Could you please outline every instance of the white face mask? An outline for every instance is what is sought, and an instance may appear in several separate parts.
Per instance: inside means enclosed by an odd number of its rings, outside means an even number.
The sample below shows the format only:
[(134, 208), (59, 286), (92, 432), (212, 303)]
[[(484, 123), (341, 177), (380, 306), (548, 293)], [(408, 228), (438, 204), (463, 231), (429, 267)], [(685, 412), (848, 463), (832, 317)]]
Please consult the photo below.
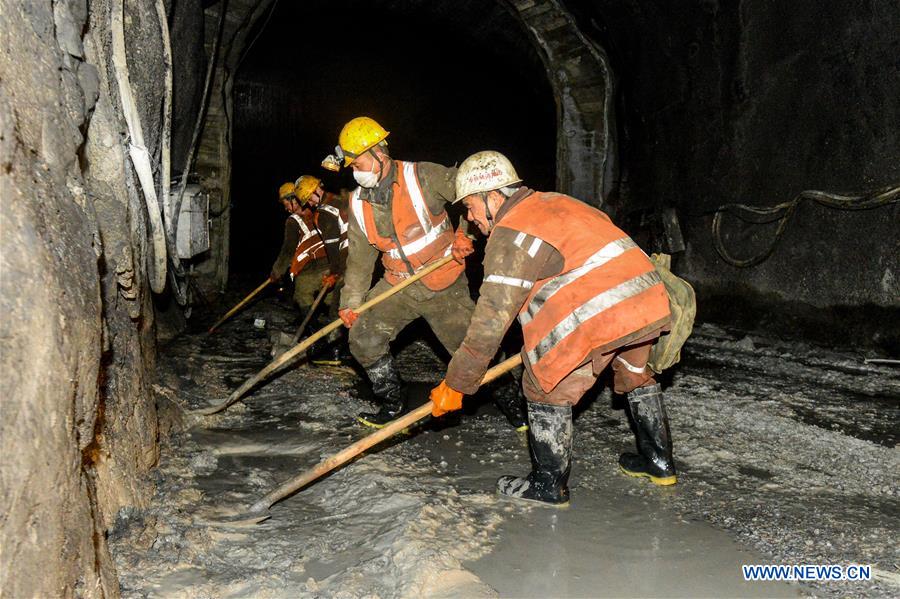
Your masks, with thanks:
[(363, 188), (373, 188), (377, 186), (379, 181), (379, 175), (370, 171), (354, 171), (353, 176), (356, 182)]

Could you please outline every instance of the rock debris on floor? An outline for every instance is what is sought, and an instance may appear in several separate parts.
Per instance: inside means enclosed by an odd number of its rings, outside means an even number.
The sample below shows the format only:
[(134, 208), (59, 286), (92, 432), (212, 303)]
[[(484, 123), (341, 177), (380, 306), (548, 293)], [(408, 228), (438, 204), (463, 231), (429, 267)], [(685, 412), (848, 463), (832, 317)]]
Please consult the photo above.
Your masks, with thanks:
[[(633, 443), (619, 400), (603, 390), (577, 409), (571, 507), (563, 513), (499, 500), (492, 489), (497, 475), (528, 472), (526, 439), (512, 430), (484, 396), (470, 401), (465, 414), (425, 425), (388, 442), (271, 508), (271, 520), (246, 528), (211, 527), (200, 522), (220, 507), (243, 508), (288, 478), (372, 431), (355, 423), (355, 413), (370, 407), (358, 376), (351, 369), (302, 365), (264, 384), (223, 414), (203, 419), (183, 412), (221, 399), (269, 361), (270, 333), (295, 327), (295, 315), (272, 298), (261, 301), (211, 336), (200, 332), (179, 337), (161, 350), (157, 391), (169, 437), (156, 473), (157, 494), (149, 510), (122, 512), (109, 538), (125, 597), (194, 597), (597, 596), (896, 596), (900, 591), (898, 543), (900, 452), (895, 448), (900, 424), (900, 371), (884, 365), (865, 365), (861, 354), (773, 340), (707, 325), (698, 328), (666, 390), (680, 480), (676, 488), (660, 489), (617, 473), (616, 457)], [(877, 579), (866, 583), (776, 584), (744, 583), (740, 563), (805, 563), (872, 564)], [(401, 346), (400, 371), (425, 394), (443, 373), (444, 361), (423, 341)], [(509, 377), (491, 392), (512, 393), (514, 382)], [(266, 319), (265, 331), (252, 326), (257, 317)]]

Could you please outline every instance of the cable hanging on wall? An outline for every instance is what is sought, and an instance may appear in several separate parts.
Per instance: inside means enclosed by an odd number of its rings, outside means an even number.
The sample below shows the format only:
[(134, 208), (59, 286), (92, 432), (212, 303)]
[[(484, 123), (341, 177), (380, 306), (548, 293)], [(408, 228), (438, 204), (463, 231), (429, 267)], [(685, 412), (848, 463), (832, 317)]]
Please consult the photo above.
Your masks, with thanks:
[[(846, 210), (864, 210), (876, 208), (900, 201), (900, 185), (892, 185), (867, 194), (857, 195), (841, 195), (828, 192), (813, 190), (802, 191), (791, 200), (771, 207), (759, 207), (740, 204), (726, 204), (716, 209), (712, 222), (712, 232), (714, 245), (721, 258), (732, 266), (743, 268), (754, 266), (761, 263), (771, 256), (778, 241), (785, 231), (788, 222), (803, 200), (810, 200), (830, 208)], [(752, 224), (766, 224), (778, 221), (778, 227), (770, 244), (762, 253), (747, 259), (739, 259), (732, 256), (725, 247), (721, 232), (723, 215), (728, 212), (734, 212), (739, 219)], [(747, 212), (761, 218), (752, 220), (744, 217)]]

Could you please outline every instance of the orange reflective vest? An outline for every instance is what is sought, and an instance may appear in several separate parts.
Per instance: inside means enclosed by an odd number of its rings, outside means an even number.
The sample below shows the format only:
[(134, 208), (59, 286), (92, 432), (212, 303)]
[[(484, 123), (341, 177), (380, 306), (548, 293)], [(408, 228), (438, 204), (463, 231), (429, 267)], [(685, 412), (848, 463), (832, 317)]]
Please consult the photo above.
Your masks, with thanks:
[(606, 214), (575, 199), (561, 194), (537, 192), (529, 196), (513, 207), (495, 224), (520, 233), (519, 242), (528, 234), (538, 239), (528, 249), (534, 255), (543, 241), (559, 251), (565, 261), (562, 272), (554, 277), (535, 281), (519, 315), (524, 337), (524, 351), (541, 386), (547, 393), (581, 364), (596, 348), (606, 352), (668, 325), (670, 312), (667, 293), (652, 263), (630, 237), (612, 223)]
[[(371, 205), (361, 198), (363, 188), (357, 188), (351, 196), (350, 211), (371, 245), (382, 251), (382, 262), (385, 268), (385, 278), (391, 285), (395, 285), (427, 265), (449, 255), (455, 236), (449, 217), (444, 209), (437, 215), (433, 215), (426, 204), (417, 176), (415, 163), (395, 161), (397, 176), (391, 207), (395, 238), (381, 237), (376, 228)], [(422, 282), (431, 290), (438, 291), (449, 287), (464, 270), (464, 265), (453, 261), (422, 278)]]
[(325, 257), (325, 253), (324, 244), (318, 231), (313, 222), (308, 222), (303, 216), (296, 214), (292, 214), (290, 218), (294, 219), (298, 224), (300, 229), (301, 237), (296, 249), (295, 254), (290, 267), (290, 275), (292, 280), (311, 262), (317, 259)]

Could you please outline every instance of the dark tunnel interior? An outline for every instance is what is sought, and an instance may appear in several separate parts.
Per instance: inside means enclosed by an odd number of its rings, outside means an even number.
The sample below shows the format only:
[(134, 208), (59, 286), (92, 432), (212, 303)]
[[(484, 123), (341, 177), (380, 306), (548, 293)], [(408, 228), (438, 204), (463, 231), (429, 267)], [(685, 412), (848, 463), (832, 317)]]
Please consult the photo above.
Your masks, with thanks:
[[(0, 597), (289, 597), (900, 596), (897, 550), (900, 390), (900, 3), (894, 0), (63, 0), (34, 2), (0, 0), (0, 450)], [(364, 114), (386, 126), (393, 158), (455, 165), (480, 149), (508, 155), (527, 187), (569, 195), (507, 200), (493, 194), (502, 233), (474, 245), (427, 224), (417, 196), (393, 213), (396, 250), (372, 235), (375, 246), (424, 264), (449, 252), (467, 270), (469, 299), (458, 266), (437, 264), (420, 284), (396, 269), (367, 283), (364, 258), (381, 262), (355, 233), (351, 261), (302, 261), (310, 246), (283, 244), (286, 217), (276, 190), (304, 173), (320, 176), (330, 192), (356, 187), (350, 172), (330, 173), (320, 166), (346, 122)], [(870, 580), (749, 580), (743, 565), (872, 567)], [(303, 272), (274, 286), (270, 272), (281, 245)], [(568, 501), (572, 506), (559, 512), (519, 506), (506, 500)], [(334, 226), (302, 243), (335, 242)], [(492, 375), (465, 385), (458, 372), (475, 378), (490, 361)], [(653, 316), (640, 298), (655, 288)], [(563, 377), (540, 381), (539, 364)]]
[[(864, 193), (891, 182), (899, 164), (885, 148), (883, 123), (896, 118), (896, 107), (886, 102), (893, 84), (875, 68), (855, 68), (857, 64), (896, 66), (897, 37), (883, 14), (862, 5), (845, 16), (834, 6), (818, 11), (807, 1), (794, 9), (750, 7), (746, 23), (737, 8), (716, 3), (610, 2), (559, 2), (579, 31), (580, 44), (608, 56), (612, 83), (608, 127), (616, 138), (604, 209), (649, 252), (671, 252), (676, 269), (690, 276), (705, 301), (698, 307), (702, 318), (776, 330), (790, 327), (824, 340), (837, 341), (826, 323), (837, 318), (847, 322), (857, 341), (893, 346), (897, 326), (880, 333), (868, 325), (888, 299), (896, 260), (891, 221), (897, 207), (871, 211), (834, 210), (802, 202), (770, 259), (754, 269), (736, 269), (721, 260), (710, 232), (710, 218), (721, 206), (731, 203), (769, 206), (789, 200), (805, 188)], [(577, 58), (562, 36), (565, 25), (542, 16), (543, 3), (465, 0), (450, 3), (383, 0), (339, 4), (315, 0), (307, 2), (277, 2), (254, 26), (235, 76), (232, 152), (229, 273), (257, 278), (267, 273), (281, 242), (284, 214), (275, 199), (278, 186), (305, 173), (320, 175), (331, 190), (356, 186), (347, 172), (336, 176), (319, 167), (321, 159), (332, 151), (343, 123), (358, 115), (370, 115), (389, 128), (392, 154), (402, 159), (456, 164), (474, 151), (491, 148), (507, 153), (530, 187), (565, 191), (559, 169), (580, 169), (562, 149), (576, 134), (564, 122), (562, 104), (576, 99), (578, 112), (595, 100), (581, 96), (605, 77), (593, 67), (585, 84), (577, 81)], [(723, 243), (736, 255), (755, 255), (772, 243), (779, 223), (752, 223), (731, 214), (723, 228)], [(873, 258), (866, 268), (838, 272), (824, 281), (811, 274), (852, 247)], [(685, 246), (670, 248), (661, 214), (674, 211)], [(845, 233), (863, 227), (872, 234), (852, 242)], [(826, 43), (825, 29), (837, 32), (840, 42)], [(855, 35), (863, 22), (873, 31), (868, 37)], [(598, 159), (601, 150), (586, 142), (587, 154)], [(537, 14), (528, 26), (516, 11)], [(838, 232), (837, 242), (820, 234), (824, 229)], [(546, 27), (536, 41), (532, 26)]]
[(373, 116), (392, 133), (388, 141), (393, 157), (453, 165), (478, 150), (495, 148), (511, 156), (528, 185), (545, 190), (554, 187), (556, 143), (556, 110), (553, 94), (543, 67), (524, 30), (500, 4), (468, 1), (433, 7), (424, 5), (401, 6), (384, 2), (356, 3), (351, 18), (343, 4), (323, 1), (279, 2), (237, 72), (235, 89), (231, 272), (264, 275), (280, 247), (284, 214), (275, 197), (278, 186), (303, 174), (317, 175), (330, 190), (356, 187), (348, 172), (333, 174), (319, 167), (323, 157), (332, 152), (343, 123), (358, 115)]

